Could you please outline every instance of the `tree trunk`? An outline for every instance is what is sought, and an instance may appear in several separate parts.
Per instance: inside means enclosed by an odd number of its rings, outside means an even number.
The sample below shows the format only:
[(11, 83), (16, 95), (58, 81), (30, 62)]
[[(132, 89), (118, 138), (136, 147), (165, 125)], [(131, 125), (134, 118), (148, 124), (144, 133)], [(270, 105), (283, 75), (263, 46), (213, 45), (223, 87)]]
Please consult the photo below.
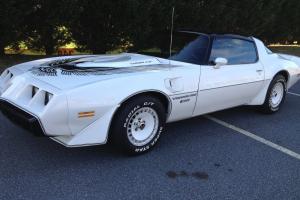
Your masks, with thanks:
[(54, 54), (55, 50), (55, 43), (51, 35), (47, 36), (49, 37), (44, 36), (46, 37), (44, 41), (45, 41), (45, 47), (44, 45), (46, 55), (49, 56)]
[(44, 46), (44, 49), (47, 56), (53, 55), (55, 51), (55, 45), (56, 43), (54, 38), (53, 37), (54, 31), (54, 27), (50, 26), (52, 25), (47, 25), (45, 29), (43, 30), (42, 31), (41, 38), (42, 36), (41, 40)]
[(45, 48), (45, 52), (47, 56), (49, 55), (53, 55), (54, 51), (54, 47), (49, 45), (48, 44)]
[(5, 54), (5, 46), (1, 44), (0, 45), (0, 56), (4, 56)]

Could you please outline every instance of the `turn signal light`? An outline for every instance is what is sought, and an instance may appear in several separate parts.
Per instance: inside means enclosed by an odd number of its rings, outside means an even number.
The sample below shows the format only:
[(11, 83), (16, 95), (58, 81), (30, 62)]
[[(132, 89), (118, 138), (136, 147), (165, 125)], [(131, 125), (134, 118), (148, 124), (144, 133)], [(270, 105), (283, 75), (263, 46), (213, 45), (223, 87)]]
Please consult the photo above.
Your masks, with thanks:
[(83, 118), (94, 117), (95, 115), (95, 111), (90, 111), (86, 112), (82, 112), (78, 113), (78, 118)]

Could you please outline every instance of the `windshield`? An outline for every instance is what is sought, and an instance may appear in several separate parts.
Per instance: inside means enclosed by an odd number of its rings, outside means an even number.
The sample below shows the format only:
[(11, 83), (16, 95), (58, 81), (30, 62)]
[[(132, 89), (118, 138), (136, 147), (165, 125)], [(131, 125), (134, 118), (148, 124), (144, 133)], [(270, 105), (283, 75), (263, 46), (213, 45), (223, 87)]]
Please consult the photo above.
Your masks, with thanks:
[(169, 58), (172, 60), (190, 63), (195, 64), (203, 64), (206, 62), (209, 42), (209, 37), (196, 34), (186, 33), (182, 33), (180, 34), (176, 34), (174, 38), (174, 42), (172, 50), (172, 56)]

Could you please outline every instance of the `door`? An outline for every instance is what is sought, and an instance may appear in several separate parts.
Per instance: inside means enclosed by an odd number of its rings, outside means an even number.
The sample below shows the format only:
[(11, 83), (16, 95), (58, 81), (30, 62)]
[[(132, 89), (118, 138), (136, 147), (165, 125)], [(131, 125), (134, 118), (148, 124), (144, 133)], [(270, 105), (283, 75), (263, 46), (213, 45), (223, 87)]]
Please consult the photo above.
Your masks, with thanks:
[[(264, 74), (264, 70), (263, 66), (259, 61), (255, 43), (250, 39), (245, 39), (222, 36), (218, 36), (214, 38), (209, 59), (209, 65), (201, 65), (201, 74), (198, 93), (197, 101), (194, 112), (194, 116), (237, 106), (249, 103), (259, 92), (263, 88)], [(216, 58), (223, 58), (227, 59), (227, 64), (219, 67), (215, 67), (215, 62)]]

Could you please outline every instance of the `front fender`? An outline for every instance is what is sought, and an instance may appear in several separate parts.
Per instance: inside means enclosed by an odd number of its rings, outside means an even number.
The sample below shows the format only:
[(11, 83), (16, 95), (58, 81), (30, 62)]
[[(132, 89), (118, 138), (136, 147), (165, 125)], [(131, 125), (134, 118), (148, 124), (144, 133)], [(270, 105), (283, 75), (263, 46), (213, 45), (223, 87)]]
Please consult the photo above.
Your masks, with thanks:
[(71, 136), (61, 136), (50, 138), (57, 142), (67, 147), (77, 147), (88, 146), (99, 145), (107, 143), (109, 130), (110, 125), (114, 114), (118, 108), (118, 106), (116, 106), (107, 111), (103, 116), (92, 123), (75, 135)]

